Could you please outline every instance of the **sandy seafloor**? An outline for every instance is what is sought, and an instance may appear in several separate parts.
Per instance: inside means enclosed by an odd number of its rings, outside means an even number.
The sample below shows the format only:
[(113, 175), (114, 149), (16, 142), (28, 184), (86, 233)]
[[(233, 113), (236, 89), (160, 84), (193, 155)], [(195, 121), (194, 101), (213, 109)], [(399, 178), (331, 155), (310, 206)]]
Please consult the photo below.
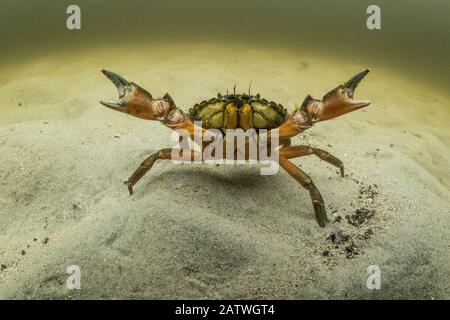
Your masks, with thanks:
[[(293, 160), (312, 177), (324, 197), (332, 223), (322, 230), (317, 226), (308, 194), (283, 170), (274, 176), (260, 176), (258, 166), (229, 166), (177, 165), (160, 161), (135, 187), (135, 194), (130, 197), (123, 183), (145, 157), (160, 148), (171, 146), (170, 130), (156, 122), (149, 122), (111, 111), (101, 106), (97, 101), (118, 97), (115, 88), (98, 70), (102, 67), (109, 68), (140, 84), (157, 97), (169, 92), (179, 106), (187, 110), (195, 103), (237, 86), (238, 91), (246, 91), (250, 80), (254, 92), (281, 103), (291, 111), (308, 93), (318, 98), (366, 66), (305, 51), (301, 55), (277, 50), (228, 48), (204, 44), (141, 48), (134, 53), (113, 47), (53, 55), (1, 68), (0, 81), (0, 298), (101, 298), (195, 299), (200, 298), (271, 298), (292, 299), (315, 298), (420, 298), (429, 299), (450, 298), (450, 165), (449, 94), (419, 79), (409, 78), (391, 69), (375, 66), (356, 92), (356, 97), (373, 101), (366, 109), (315, 126), (306, 133), (293, 139), (293, 144), (309, 144), (328, 150), (343, 160), (347, 175), (342, 179), (330, 165), (312, 156)], [(66, 267), (77, 264), (81, 270), (81, 290), (68, 290)], [(369, 290), (366, 286), (369, 265), (379, 265), (381, 272), (381, 290)], [(355, 212), (370, 213), (371, 217), (357, 226), (350, 224), (345, 216)]]

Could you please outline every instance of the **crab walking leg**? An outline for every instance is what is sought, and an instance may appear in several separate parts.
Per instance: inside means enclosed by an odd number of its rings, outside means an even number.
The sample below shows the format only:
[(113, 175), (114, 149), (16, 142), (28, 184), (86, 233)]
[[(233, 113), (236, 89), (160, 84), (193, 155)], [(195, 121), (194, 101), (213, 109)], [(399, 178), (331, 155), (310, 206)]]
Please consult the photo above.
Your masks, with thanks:
[(344, 166), (342, 161), (336, 157), (324, 150), (317, 148), (312, 147), (305, 145), (301, 145), (299, 146), (292, 146), (283, 148), (279, 151), (281, 155), (288, 159), (309, 155), (315, 154), (317, 156), (322, 160), (327, 162), (339, 168), (340, 168), (340, 173), (343, 178), (344, 176)]
[[(153, 167), (154, 163), (158, 160), (171, 160), (172, 156), (173, 148), (163, 148), (149, 156), (149, 157), (142, 162), (138, 168), (125, 183), (127, 184), (130, 195), (134, 194), (133, 193), (133, 186)], [(194, 151), (187, 152), (181, 151), (180, 157), (176, 160), (190, 160), (192, 161), (198, 157), (201, 157), (201, 153)]]
[(304, 188), (309, 190), (315, 212), (316, 219), (320, 227), (324, 227), (327, 221), (328, 221), (325, 207), (323, 199), (319, 191), (316, 187), (311, 179), (307, 174), (294, 164), (286, 158), (280, 154), (279, 163), (281, 167), (287, 171), (293, 178), (301, 184)]

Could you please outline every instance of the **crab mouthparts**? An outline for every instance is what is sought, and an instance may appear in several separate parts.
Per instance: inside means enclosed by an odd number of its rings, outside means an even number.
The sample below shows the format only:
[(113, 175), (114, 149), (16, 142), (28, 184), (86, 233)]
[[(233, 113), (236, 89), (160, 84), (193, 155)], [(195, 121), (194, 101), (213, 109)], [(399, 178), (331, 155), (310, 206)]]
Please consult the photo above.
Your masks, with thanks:
[(113, 72), (103, 69), (101, 69), (101, 72), (116, 86), (118, 91), (119, 99), (118, 101), (100, 101), (101, 104), (107, 107), (111, 108), (116, 109), (123, 106), (125, 102), (124, 103), (123, 98), (125, 98), (127, 94), (127, 90), (131, 85), (128, 81), (119, 75)]

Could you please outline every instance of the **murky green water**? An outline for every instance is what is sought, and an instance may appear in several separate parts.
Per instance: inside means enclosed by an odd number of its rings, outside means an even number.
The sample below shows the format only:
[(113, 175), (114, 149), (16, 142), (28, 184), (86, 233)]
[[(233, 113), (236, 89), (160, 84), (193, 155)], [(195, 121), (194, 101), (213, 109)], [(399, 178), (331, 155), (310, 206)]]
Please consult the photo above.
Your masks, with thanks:
[[(201, 0), (185, 1), (145, 0), (80, 0), (75, 3), (81, 8), (81, 30), (67, 30), (67, 9), (72, 1), (32, 1), (1, 0), (0, 17), (1, 53), (0, 70), (0, 125), (37, 119), (74, 118), (98, 106), (98, 100), (111, 97), (111, 86), (98, 71), (102, 67), (108, 67), (151, 89), (155, 95), (170, 91), (181, 107), (187, 109), (194, 104), (236, 84), (247, 87), (249, 82), (266, 97), (277, 100), (291, 109), (309, 93), (318, 98), (361, 68), (371, 67), (373, 71), (357, 94), (373, 101), (370, 118), (380, 126), (414, 127), (416, 131), (432, 132), (446, 144), (450, 142), (449, 122), (450, 27), (449, 22), (450, 2), (446, 0), (351, 1), (309, 0), (296, 1), (242, 0), (219, 1)], [(379, 5), (381, 12), (381, 30), (368, 30), (366, 23), (368, 18), (367, 7), (373, 4)]]
[[(94, 46), (113, 43), (118, 46), (125, 46), (132, 41), (161, 45), (161, 41), (169, 42), (186, 41), (204, 41), (224, 44), (231, 43), (246, 46), (261, 46), (285, 48), (300, 50), (305, 47), (316, 48), (327, 54), (344, 56), (349, 59), (363, 61), (369, 65), (384, 63), (401, 72), (405, 72), (412, 76), (422, 77), (444, 87), (448, 85), (450, 46), (450, 2), (445, 0), (355, 1), (308, 0), (297, 1), (241, 0), (222, 1), (198, 0), (189, 1), (141, 0), (122, 1), (114, 0), (76, 0), (82, 11), (82, 31), (68, 31), (66, 27), (66, 9), (73, 1), (59, 1), (49, 0), (33, 1), (1, 0), (0, 5), (0, 32), (2, 43), (0, 50), (3, 64), (15, 63), (18, 58), (24, 59), (40, 54), (47, 54), (63, 50), (74, 50), (87, 46)], [(367, 8), (372, 3), (381, 7), (381, 30), (368, 30), (366, 26)]]

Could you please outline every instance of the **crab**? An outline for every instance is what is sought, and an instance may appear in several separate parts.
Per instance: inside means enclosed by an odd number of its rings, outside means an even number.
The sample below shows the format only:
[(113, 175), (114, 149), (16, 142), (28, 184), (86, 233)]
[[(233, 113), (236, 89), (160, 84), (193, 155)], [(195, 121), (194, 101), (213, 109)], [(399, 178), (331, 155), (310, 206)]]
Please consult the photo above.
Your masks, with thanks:
[[(290, 160), (301, 156), (314, 155), (326, 162), (339, 168), (341, 176), (344, 177), (344, 166), (342, 161), (325, 150), (306, 145), (291, 146), (291, 138), (312, 127), (315, 123), (333, 118), (368, 106), (371, 101), (354, 99), (355, 90), (363, 78), (371, 71), (367, 68), (356, 74), (348, 81), (325, 94), (321, 100), (315, 99), (309, 95), (304, 100), (302, 104), (290, 113), (280, 104), (261, 98), (260, 94), (252, 95), (248, 93), (238, 94), (234, 93), (225, 95), (219, 94), (215, 97), (197, 104), (187, 113), (177, 107), (174, 101), (167, 92), (162, 98), (155, 98), (147, 91), (135, 83), (128, 81), (116, 73), (102, 69), (103, 74), (118, 88), (119, 100), (113, 101), (101, 101), (101, 104), (113, 110), (125, 113), (146, 120), (156, 120), (173, 130), (184, 129), (192, 136), (197, 132), (205, 133), (209, 129), (217, 129), (225, 131), (225, 129), (259, 130), (264, 129), (270, 133), (276, 130), (279, 141), (278, 156), (279, 165), (303, 187), (309, 191), (316, 219), (320, 227), (324, 227), (328, 221), (325, 205), (321, 194), (312, 179), (301, 169)], [(152, 154), (144, 160), (132, 175), (125, 182), (131, 196), (135, 184), (149, 171), (157, 160), (168, 160), (172, 159), (174, 148), (163, 148)], [(180, 156), (193, 161), (198, 155), (196, 150), (185, 151), (180, 150)]]

